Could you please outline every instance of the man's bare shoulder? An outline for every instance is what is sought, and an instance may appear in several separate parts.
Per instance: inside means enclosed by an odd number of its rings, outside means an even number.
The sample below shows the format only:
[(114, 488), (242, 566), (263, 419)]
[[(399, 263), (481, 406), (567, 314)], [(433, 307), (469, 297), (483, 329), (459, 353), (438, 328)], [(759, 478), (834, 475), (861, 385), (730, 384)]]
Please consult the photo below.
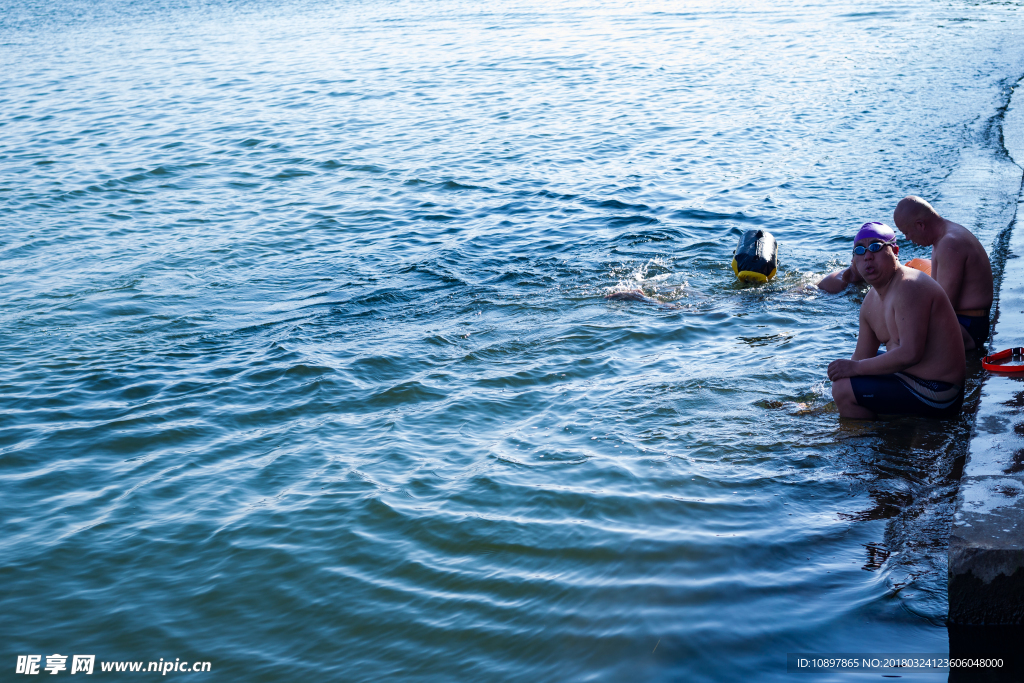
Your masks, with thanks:
[(946, 294), (938, 282), (921, 271), (901, 265), (900, 270), (902, 276), (898, 284), (898, 297), (902, 300), (910, 300), (916, 303), (940, 296), (945, 298)]
[(861, 313), (867, 313), (881, 306), (881, 300), (877, 292), (874, 288), (870, 288), (866, 294), (861, 306)]
[(972, 252), (985, 251), (983, 246), (976, 236), (969, 230), (961, 225), (947, 221), (948, 228), (944, 236), (937, 242), (933, 248), (947, 253), (952, 252), (957, 252), (965, 255)]

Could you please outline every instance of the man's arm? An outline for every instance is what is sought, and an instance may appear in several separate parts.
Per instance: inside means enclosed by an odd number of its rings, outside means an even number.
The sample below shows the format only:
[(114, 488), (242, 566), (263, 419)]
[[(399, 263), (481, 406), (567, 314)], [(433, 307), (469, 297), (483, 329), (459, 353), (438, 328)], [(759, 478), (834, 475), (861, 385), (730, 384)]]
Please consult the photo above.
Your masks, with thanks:
[(965, 273), (965, 267), (967, 258), (965, 254), (956, 249), (951, 239), (945, 239), (933, 248), (932, 276), (942, 287), (955, 310), (958, 306)]
[(837, 271), (828, 275), (817, 283), (817, 287), (822, 290), (833, 294), (841, 292), (851, 283), (863, 282), (863, 279), (852, 265), (841, 271)]
[[(859, 317), (859, 329), (857, 345), (853, 354), (850, 360), (857, 361), (872, 358), (876, 356), (881, 343), (871, 326), (865, 313), (865, 307), (862, 305)], [(869, 301), (868, 306), (872, 305)]]
[(865, 359), (873, 357), (877, 354), (880, 342), (870, 325), (864, 310), (872, 305), (867, 299), (860, 311), (858, 341), (854, 352), (850, 360), (842, 359), (832, 361), (828, 367), (828, 378), (833, 381), (858, 374), (866, 374), (855, 371), (860, 362)]

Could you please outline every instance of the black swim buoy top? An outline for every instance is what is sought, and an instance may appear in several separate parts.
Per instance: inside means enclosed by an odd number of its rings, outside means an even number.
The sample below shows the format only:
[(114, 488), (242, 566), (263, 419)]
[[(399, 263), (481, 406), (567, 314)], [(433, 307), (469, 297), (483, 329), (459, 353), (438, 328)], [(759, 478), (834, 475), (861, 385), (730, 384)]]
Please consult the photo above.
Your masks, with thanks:
[(765, 283), (776, 275), (778, 263), (778, 243), (770, 232), (760, 229), (746, 231), (741, 237), (732, 262), (732, 267), (738, 279), (744, 282), (757, 283)]

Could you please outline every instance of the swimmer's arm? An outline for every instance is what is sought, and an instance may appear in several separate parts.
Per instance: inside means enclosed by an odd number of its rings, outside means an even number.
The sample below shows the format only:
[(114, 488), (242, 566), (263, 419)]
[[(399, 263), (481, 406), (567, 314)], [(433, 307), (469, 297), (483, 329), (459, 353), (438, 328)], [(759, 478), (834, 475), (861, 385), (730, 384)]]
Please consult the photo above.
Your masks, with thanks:
[(817, 283), (817, 287), (828, 293), (834, 294), (843, 291), (850, 284), (864, 281), (863, 279), (852, 265), (841, 271), (837, 271), (828, 275)]
[(966, 257), (958, 252), (949, 244), (949, 240), (945, 240), (943, 244), (936, 245), (933, 249), (932, 276), (940, 285), (945, 292), (955, 310), (958, 304), (965, 274)]

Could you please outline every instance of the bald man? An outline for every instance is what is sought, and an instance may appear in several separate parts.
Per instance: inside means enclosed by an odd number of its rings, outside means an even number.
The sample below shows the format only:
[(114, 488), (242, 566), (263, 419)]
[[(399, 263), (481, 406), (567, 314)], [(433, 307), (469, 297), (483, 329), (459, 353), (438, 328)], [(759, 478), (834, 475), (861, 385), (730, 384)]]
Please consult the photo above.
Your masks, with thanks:
[[(882, 223), (866, 223), (855, 236), (852, 266), (872, 287), (865, 297), (860, 312), (860, 328), (856, 347), (851, 359), (834, 360), (828, 367), (828, 378), (833, 381), (832, 394), (841, 417), (873, 420), (879, 414), (909, 414), (940, 418), (954, 418), (959, 415), (963, 400), (963, 387), (966, 371), (963, 343), (952, 306), (939, 284), (922, 272), (899, 264), (895, 233)], [(886, 352), (878, 354), (880, 344), (885, 344)]]
[(965, 349), (981, 348), (988, 339), (990, 310), (993, 302), (993, 277), (990, 262), (984, 247), (974, 235), (964, 227), (941, 217), (929, 203), (917, 196), (908, 196), (899, 202), (893, 214), (894, 221), (898, 229), (915, 244), (932, 247), (931, 276), (941, 285), (954, 309), (961, 328)]

